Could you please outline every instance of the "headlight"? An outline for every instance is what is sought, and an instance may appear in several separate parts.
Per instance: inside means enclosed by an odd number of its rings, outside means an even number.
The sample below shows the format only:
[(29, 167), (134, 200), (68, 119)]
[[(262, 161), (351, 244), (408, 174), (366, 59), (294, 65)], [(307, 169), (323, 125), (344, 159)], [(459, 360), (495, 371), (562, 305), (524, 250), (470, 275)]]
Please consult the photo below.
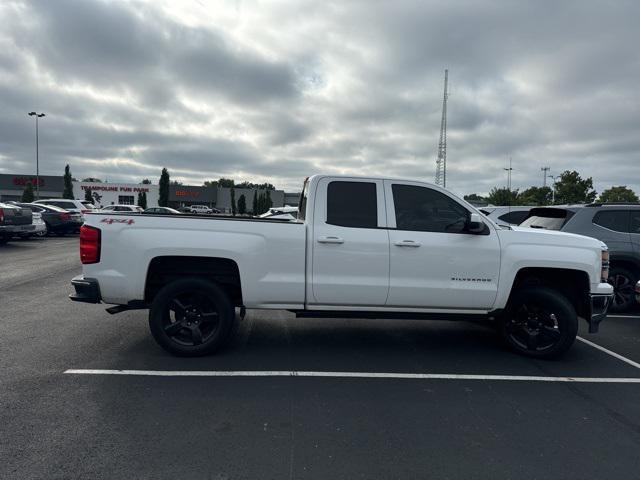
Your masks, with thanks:
[(609, 251), (607, 250), (603, 250), (601, 254), (601, 281), (604, 283), (608, 282), (609, 274)]

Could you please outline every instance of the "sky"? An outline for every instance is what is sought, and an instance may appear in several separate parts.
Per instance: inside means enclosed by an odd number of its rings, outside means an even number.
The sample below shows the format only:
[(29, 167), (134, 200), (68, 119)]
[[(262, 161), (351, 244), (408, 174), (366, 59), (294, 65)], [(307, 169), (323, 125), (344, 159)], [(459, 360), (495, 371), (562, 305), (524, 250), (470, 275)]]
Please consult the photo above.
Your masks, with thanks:
[(593, 178), (597, 192), (614, 185), (627, 185), (640, 194), (640, 2), (632, 1), (402, 1), (174, 1), (5, 1), (0, 2), (0, 173), (35, 174), (35, 120), (26, 114), (33, 110), (47, 114), (39, 122), (40, 174), (60, 175), (68, 163), (75, 178), (95, 177), (111, 182), (139, 182), (146, 177), (157, 183), (162, 167), (167, 167), (173, 179), (195, 185), (222, 177), (273, 184), (288, 191), (299, 191), (304, 177), (314, 174), (375, 175), (434, 181), (442, 105), (444, 70), (449, 69), (447, 187), (459, 194), (482, 193), (507, 184), (506, 168), (512, 158), (512, 187), (522, 189), (543, 184), (542, 167), (549, 166), (551, 176), (568, 169)]

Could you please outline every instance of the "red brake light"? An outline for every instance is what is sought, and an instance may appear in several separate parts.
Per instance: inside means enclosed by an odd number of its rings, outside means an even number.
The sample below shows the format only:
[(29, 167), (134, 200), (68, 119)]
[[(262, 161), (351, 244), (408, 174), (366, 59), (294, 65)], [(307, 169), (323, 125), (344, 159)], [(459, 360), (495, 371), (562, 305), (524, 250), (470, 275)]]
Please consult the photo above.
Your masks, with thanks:
[(68, 213), (61, 213), (59, 216), (60, 220), (65, 221), (66, 221), (70, 219), (70, 214)]
[(4, 220), (4, 211), (1, 207), (0, 209), (0, 222), (3, 222)]
[(90, 213), (92, 211), (88, 209), (84, 209), (82, 210), (81, 211), (82, 214)]
[(101, 246), (101, 231), (97, 228), (89, 226), (83, 225), (80, 230), (80, 258), (82, 264), (87, 264), (98, 263), (100, 260)]

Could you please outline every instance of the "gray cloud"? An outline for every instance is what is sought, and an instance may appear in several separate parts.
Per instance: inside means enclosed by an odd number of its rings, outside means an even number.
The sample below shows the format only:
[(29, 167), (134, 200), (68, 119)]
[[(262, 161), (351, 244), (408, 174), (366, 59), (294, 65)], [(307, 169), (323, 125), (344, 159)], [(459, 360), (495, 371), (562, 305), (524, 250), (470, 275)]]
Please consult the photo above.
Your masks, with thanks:
[(638, 53), (640, 5), (629, 0), (610, 4), (586, 0), (557, 3), (477, 1), (449, 2), (293, 2), (286, 4), (196, 2), (178, 8), (173, 2), (41, 1), (6, 1), (0, 7), (0, 171), (29, 171), (33, 162), (33, 119), (25, 115), (34, 108), (46, 112), (41, 131), (42, 173), (58, 174), (68, 162), (76, 176), (101, 176), (113, 181), (138, 181), (144, 177), (156, 177), (165, 165), (177, 179), (197, 183), (223, 175), (297, 189), (304, 176), (324, 172), (388, 175), (433, 180), (439, 131), (443, 69), (450, 68), (448, 185), (458, 193), (484, 192), (505, 182), (503, 167), (513, 157), (515, 185), (522, 188), (543, 183), (540, 167), (550, 165), (553, 175), (570, 168), (593, 177), (598, 191), (615, 184), (625, 184), (640, 192), (640, 100), (636, 85), (640, 70)]

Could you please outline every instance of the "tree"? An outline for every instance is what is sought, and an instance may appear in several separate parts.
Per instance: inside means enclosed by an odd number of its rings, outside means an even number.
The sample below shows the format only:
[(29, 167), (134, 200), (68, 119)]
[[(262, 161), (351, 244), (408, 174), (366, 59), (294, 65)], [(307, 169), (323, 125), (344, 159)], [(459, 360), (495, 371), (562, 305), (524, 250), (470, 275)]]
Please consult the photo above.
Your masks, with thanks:
[(141, 184), (148, 184), (148, 185), (152, 184), (151, 180), (146, 178), (142, 180)]
[(231, 203), (232, 215), (235, 216), (236, 214), (236, 207), (235, 192), (235, 188), (232, 186), (230, 190)]
[(257, 190), (254, 190), (254, 194), (252, 204), (252, 214), (255, 216), (259, 215), (258, 214), (258, 205)]
[(270, 190), (267, 190), (266, 192), (265, 205), (265, 212), (270, 209), (273, 205), (272, 198), (271, 200)]
[(85, 201), (87, 201), (93, 203), (93, 198), (92, 193), (90, 188), (85, 188)]
[(165, 168), (163, 168), (161, 174), (159, 182), (159, 195), (158, 206), (168, 207), (169, 194), (170, 176), (168, 170)]
[(593, 188), (593, 182), (591, 177), (582, 179), (577, 171), (567, 171), (562, 172), (559, 179), (555, 184), (555, 203), (560, 204), (589, 203), (593, 202), (597, 196), (597, 192)]
[(233, 179), (221, 178), (218, 181), (218, 185), (219, 187), (223, 187), (230, 188), (234, 186), (234, 181)]
[(604, 203), (611, 202), (637, 202), (639, 201), (638, 197), (633, 190), (630, 189), (625, 186), (612, 186), (612, 187), (602, 192), (597, 201)]
[(68, 163), (65, 167), (64, 179), (63, 177), (64, 182), (63, 199), (74, 199), (72, 177)]
[(500, 188), (494, 187), (490, 192), (486, 199), (488, 203), (497, 206), (512, 206), (518, 204), (518, 190), (510, 190), (506, 187)]
[(21, 201), (25, 203), (30, 203), (34, 201), (34, 196), (33, 187), (31, 182), (27, 182), (23, 192), (22, 194)]
[(170, 183), (170, 185), (179, 186), (183, 185), (183, 183), (177, 180), (171, 180)]
[(144, 209), (148, 208), (147, 207), (147, 203), (146, 192), (139, 192), (138, 195), (137, 201), (137, 205)]
[(83, 179), (82, 182), (97, 183), (102, 183), (102, 180), (97, 178), (92, 177), (88, 177)]
[(552, 192), (551, 188), (546, 186), (542, 187), (537, 187), (533, 186), (525, 190), (518, 195), (518, 203), (521, 205), (530, 205), (541, 206), (550, 205), (552, 202)]
[(245, 215), (246, 211), (246, 199), (244, 194), (241, 194), (238, 200), (238, 213), (241, 215)]
[(462, 198), (468, 202), (474, 204), (485, 204), (487, 203), (487, 199), (477, 194), (473, 193), (473, 194), (466, 195)]
[(204, 187), (216, 187), (218, 186), (218, 182), (216, 181), (205, 181), (203, 184)]

